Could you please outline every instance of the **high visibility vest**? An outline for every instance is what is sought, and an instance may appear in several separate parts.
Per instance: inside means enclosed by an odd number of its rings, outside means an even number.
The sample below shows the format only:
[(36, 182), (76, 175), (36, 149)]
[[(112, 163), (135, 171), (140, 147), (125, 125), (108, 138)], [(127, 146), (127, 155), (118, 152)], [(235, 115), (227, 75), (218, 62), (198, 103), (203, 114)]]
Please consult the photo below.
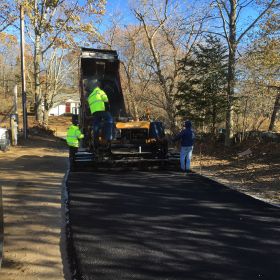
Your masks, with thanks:
[(98, 87), (96, 87), (89, 96), (88, 99), (88, 103), (90, 108), (91, 114), (92, 114), (98, 111), (105, 111), (105, 103), (103, 102), (108, 102), (108, 98), (105, 92)]
[(83, 135), (77, 125), (72, 125), (68, 128), (67, 133), (66, 141), (68, 145), (68, 146), (75, 147), (79, 148), (79, 139), (85, 138), (84, 137), (84, 135)]

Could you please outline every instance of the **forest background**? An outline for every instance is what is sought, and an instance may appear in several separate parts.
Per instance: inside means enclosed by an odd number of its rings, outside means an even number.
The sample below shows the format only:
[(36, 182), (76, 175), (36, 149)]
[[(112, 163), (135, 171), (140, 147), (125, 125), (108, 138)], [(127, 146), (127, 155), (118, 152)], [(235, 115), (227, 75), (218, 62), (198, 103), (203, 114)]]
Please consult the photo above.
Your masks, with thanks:
[(128, 114), (138, 120), (149, 111), (154, 119), (163, 121), (170, 134), (177, 132), (185, 119), (192, 119), (198, 132), (208, 133), (214, 137), (225, 130), (225, 143), (228, 147), (237, 134), (240, 141), (245, 140), (248, 131), (279, 131), (280, 83), (280, 42), (279, 38), (280, 22), (280, 0), (214, 0), (210, 1), (186, 0), (139, 0), (135, 1), (71, 0), (1, 0), (0, 7), (0, 111), (3, 120), (14, 110), (14, 86), (18, 85), (18, 92), (21, 93), (19, 11), (20, 4), (25, 11), (25, 35), (26, 87), (28, 111), (33, 111), (39, 124), (48, 125), (48, 118), (51, 108), (68, 99), (79, 96), (78, 65), (80, 47), (102, 48), (117, 50), (120, 60), (121, 81)]

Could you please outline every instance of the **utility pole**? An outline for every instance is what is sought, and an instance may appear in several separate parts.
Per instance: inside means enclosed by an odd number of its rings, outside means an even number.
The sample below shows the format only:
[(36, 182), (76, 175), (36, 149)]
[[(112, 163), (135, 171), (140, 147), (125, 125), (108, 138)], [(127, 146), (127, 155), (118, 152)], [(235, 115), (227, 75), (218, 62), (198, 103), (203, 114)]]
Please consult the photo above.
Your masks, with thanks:
[(17, 95), (17, 85), (15, 85), (14, 88), (14, 105), (13, 112), (10, 116), (10, 120), (11, 134), (12, 145), (15, 146), (17, 145), (18, 141), (18, 112)]
[(18, 97), (18, 89), (16, 84), (14, 87), (13, 94), (14, 92), (14, 113), (17, 114), (18, 114), (18, 99), (17, 101)]
[(24, 26), (24, 9), (22, 5), (20, 7), (20, 24), (21, 52), (21, 66), (22, 86), (22, 100), (23, 120), (23, 129), (24, 139), (27, 139), (27, 125), (28, 127), (27, 120), (27, 115), (26, 96), (26, 90), (25, 71), (25, 45)]

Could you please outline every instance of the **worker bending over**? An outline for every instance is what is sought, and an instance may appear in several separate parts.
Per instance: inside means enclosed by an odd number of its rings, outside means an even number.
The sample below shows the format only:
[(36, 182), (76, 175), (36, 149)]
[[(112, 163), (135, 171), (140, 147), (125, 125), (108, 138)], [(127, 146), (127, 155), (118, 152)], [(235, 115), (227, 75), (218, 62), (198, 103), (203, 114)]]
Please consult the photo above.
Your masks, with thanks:
[(195, 137), (195, 135), (192, 129), (192, 125), (191, 121), (186, 120), (188, 121), (185, 121), (185, 129), (184, 129), (177, 135), (173, 138), (173, 141), (181, 140), (180, 160), (180, 165), (182, 170), (186, 172), (190, 172), (191, 161), (193, 148)]
[(101, 122), (104, 121), (104, 130), (105, 138), (109, 143), (112, 139), (113, 129), (113, 120), (112, 116), (108, 110), (106, 110), (106, 106), (108, 109), (109, 102), (108, 98), (106, 94), (101, 88), (101, 84), (99, 81), (96, 86), (92, 92), (90, 94), (88, 98), (88, 102), (91, 114), (92, 114), (93, 118), (93, 129), (95, 142), (97, 139), (99, 130), (101, 127)]
[(70, 167), (75, 161), (75, 155), (77, 152), (79, 147), (79, 143), (80, 139), (84, 138), (84, 136), (81, 132), (78, 126), (79, 122), (78, 121), (78, 117), (77, 115), (73, 115), (72, 118), (72, 125), (68, 128), (67, 133), (66, 141), (69, 147), (69, 153)]

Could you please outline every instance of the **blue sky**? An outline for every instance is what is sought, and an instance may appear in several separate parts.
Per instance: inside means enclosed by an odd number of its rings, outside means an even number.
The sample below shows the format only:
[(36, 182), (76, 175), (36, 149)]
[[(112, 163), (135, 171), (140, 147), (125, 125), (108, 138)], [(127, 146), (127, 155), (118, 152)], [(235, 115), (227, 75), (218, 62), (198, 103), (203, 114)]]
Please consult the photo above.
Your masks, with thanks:
[[(136, 22), (135, 18), (132, 16), (129, 7), (129, 3), (133, 3), (135, 1), (131, 0), (107, 0), (106, 9), (106, 13), (103, 19), (103, 23), (101, 26), (101, 33), (105, 28), (106, 30), (106, 24), (108, 24), (108, 18), (110, 18), (110, 15), (114, 14), (114, 12), (119, 11), (122, 13), (123, 17), (122, 23), (125, 24)], [(241, 16), (238, 22), (239, 26), (238, 29), (241, 30), (248, 26), (248, 23), (253, 21), (252, 20), (258, 15), (257, 11), (253, 8), (248, 6), (247, 8), (242, 11)], [(195, 3), (196, 1), (196, 7), (200, 4), (204, 4), (209, 0), (188, 0), (189, 3)]]
[[(101, 33), (103, 33), (109, 26), (109, 20), (112, 15), (113, 14), (120, 11), (123, 17), (121, 21), (121, 24), (131, 24), (136, 22), (136, 20), (133, 15), (132, 15), (129, 7), (129, 3), (135, 3), (135, 1), (133, 0), (107, 0), (106, 8), (106, 12), (102, 20), (101, 24), (98, 28)], [(239, 28), (237, 29), (243, 28), (243, 29), (248, 26), (247, 24), (252, 21), (252, 17), (255, 18), (256, 14), (256, 10), (250, 9), (247, 8), (242, 15), (242, 19), (239, 23)], [(202, 4), (209, 1), (210, 0), (188, 0), (189, 3), (194, 3), (195, 1), (197, 5)], [(17, 34), (18, 36), (18, 31), (13, 28), (10, 28), (6, 31)], [(81, 3), (82, 3), (86, 0), (79, 0), (80, 2)], [(156, 0), (154, 0), (155, 2), (156, 4)]]
[(106, 8), (107, 12), (111, 13), (115, 10), (119, 10), (128, 11), (128, 2), (123, 0), (122, 1), (120, 0), (108, 0), (106, 6)]
[(129, 1), (127, 0), (107, 0), (106, 8), (106, 12), (104, 20), (106, 23), (106, 19), (110, 17), (110, 15), (120, 11), (124, 18), (123, 19), (123, 23), (126, 24), (131, 23), (136, 20), (135, 19), (131, 14), (129, 6)]

